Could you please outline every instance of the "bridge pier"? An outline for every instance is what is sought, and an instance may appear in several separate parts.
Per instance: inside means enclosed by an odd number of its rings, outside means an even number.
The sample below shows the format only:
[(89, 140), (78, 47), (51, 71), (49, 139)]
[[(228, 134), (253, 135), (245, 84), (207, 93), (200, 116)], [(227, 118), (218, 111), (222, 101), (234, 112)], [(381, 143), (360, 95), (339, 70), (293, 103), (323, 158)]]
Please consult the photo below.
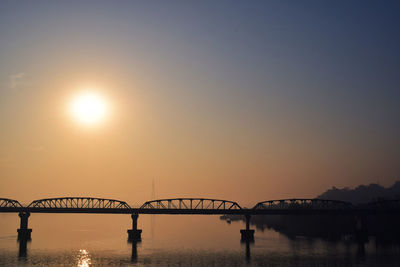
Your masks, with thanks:
[(253, 242), (254, 240), (254, 234), (255, 230), (251, 229), (250, 228), (250, 219), (252, 217), (248, 214), (245, 215), (246, 223), (246, 229), (244, 229), (240, 230), (241, 234), (241, 241), (244, 242)]
[(136, 214), (132, 214), (131, 216), (132, 220), (132, 229), (127, 230), (128, 234), (128, 241), (140, 241), (141, 239), (141, 235), (142, 231), (141, 229), (137, 229), (137, 224), (138, 216), (140, 215)]
[(20, 227), (21, 228), (17, 229), (18, 235), (18, 240), (25, 240), (23, 241), (29, 240), (31, 239), (31, 235), (32, 229), (29, 229), (28, 226), (28, 219), (30, 215), (30, 213), (28, 212), (19, 212), (20, 222)]

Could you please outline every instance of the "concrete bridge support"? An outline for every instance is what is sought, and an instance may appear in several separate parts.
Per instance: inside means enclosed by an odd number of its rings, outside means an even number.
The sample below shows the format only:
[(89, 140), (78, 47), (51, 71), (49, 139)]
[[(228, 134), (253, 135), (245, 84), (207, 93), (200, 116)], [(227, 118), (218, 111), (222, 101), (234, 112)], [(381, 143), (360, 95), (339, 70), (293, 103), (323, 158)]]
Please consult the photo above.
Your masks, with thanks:
[(136, 214), (132, 214), (131, 216), (132, 220), (132, 229), (127, 230), (128, 234), (128, 241), (140, 241), (141, 239), (141, 235), (142, 231), (141, 229), (137, 229), (137, 224), (138, 216), (140, 215)]
[(17, 230), (18, 234), (18, 240), (22, 240), (26, 241), (31, 239), (31, 235), (32, 229), (29, 229), (28, 226), (28, 219), (30, 215), (30, 213), (28, 212), (21, 212), (19, 213), (20, 221), (20, 228)]
[(246, 216), (245, 214), (246, 224), (246, 229), (244, 229), (240, 230), (241, 234), (241, 241), (244, 242), (253, 242), (254, 240), (254, 234), (255, 230), (251, 229), (250, 228), (250, 219), (251, 217), (248, 213)]

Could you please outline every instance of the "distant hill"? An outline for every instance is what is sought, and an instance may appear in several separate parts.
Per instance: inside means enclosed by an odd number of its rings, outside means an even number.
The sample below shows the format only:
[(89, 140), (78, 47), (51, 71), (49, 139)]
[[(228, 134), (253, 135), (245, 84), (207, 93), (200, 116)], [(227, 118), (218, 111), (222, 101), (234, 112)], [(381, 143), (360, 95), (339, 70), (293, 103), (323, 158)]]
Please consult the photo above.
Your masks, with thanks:
[(361, 185), (353, 189), (346, 188), (340, 189), (333, 187), (317, 197), (317, 198), (326, 199), (338, 200), (351, 202), (355, 204), (364, 203), (381, 199), (400, 199), (400, 181), (396, 181), (391, 187), (386, 188), (376, 184), (365, 185)]

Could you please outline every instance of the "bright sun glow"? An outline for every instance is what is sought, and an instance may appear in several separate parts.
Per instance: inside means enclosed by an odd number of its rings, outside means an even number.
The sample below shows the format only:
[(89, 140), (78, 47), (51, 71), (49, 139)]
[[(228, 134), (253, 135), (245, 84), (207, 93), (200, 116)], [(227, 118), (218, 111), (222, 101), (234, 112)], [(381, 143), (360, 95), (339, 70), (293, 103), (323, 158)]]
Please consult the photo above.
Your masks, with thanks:
[(92, 125), (97, 124), (104, 120), (108, 113), (109, 109), (108, 104), (104, 98), (100, 94), (90, 91), (86, 91), (78, 94), (73, 98), (70, 104), (70, 108), (69, 110), (73, 118), (80, 123), (87, 125)]

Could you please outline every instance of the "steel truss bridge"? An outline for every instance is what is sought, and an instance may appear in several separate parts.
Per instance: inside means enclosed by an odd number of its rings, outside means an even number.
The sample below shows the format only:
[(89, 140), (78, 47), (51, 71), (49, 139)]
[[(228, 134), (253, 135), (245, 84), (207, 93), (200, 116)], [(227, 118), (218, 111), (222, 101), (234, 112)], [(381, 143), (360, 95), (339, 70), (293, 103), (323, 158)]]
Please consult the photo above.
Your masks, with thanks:
[(146, 202), (140, 206), (136, 207), (131, 207), (127, 202), (113, 199), (86, 197), (62, 197), (58, 198), (50, 198), (35, 200), (28, 205), (23, 205), (16, 200), (4, 198), (0, 198), (0, 212), (15, 212), (44, 213), (88, 213), (111, 214), (210, 214), (262, 215), (298, 215), (314, 215), (334, 214), (341, 215), (350, 215), (355, 214), (370, 215), (382, 213), (400, 213), (400, 200), (392, 200), (378, 201), (362, 205), (354, 205), (348, 202), (322, 199), (291, 199), (271, 200), (259, 202), (253, 208), (243, 208), (237, 202), (225, 200), (202, 198), (177, 198), (153, 200)]
[(237, 202), (226, 200), (203, 198), (181, 198), (161, 199), (148, 201), (140, 206), (132, 207), (125, 201), (111, 199), (87, 197), (62, 197), (34, 200), (28, 205), (23, 205), (16, 200), (5, 198), (0, 198), (0, 212), (11, 212), (18, 213), (20, 220), (20, 228), (17, 229), (21, 255), (26, 255), (27, 241), (31, 239), (32, 229), (28, 228), (28, 219), (31, 213), (86, 213), (109, 214), (130, 214), (132, 219), (132, 229), (127, 230), (128, 240), (132, 242), (132, 255), (136, 255), (136, 242), (140, 242), (142, 230), (137, 228), (138, 214), (180, 214), (229, 215), (243, 215), (246, 223), (246, 228), (241, 230), (241, 241), (246, 242), (246, 253), (249, 253), (249, 242), (254, 242), (254, 230), (250, 228), (250, 216), (255, 215), (339, 215), (355, 216), (356, 220), (355, 235), (359, 242), (363, 242), (368, 238), (365, 221), (366, 216), (381, 214), (400, 214), (400, 200), (379, 201), (363, 205), (353, 205), (349, 202), (321, 199), (291, 199), (271, 200), (259, 202), (253, 208), (243, 208)]
[(203, 198), (179, 198), (161, 199), (148, 201), (139, 206), (130, 206), (126, 201), (111, 199), (88, 197), (61, 197), (34, 200), (28, 205), (23, 205), (16, 200), (5, 198), (0, 198), (0, 212), (17, 213), (20, 218), (20, 227), (17, 231), (19, 244), (19, 257), (27, 257), (27, 243), (31, 238), (32, 229), (28, 228), (28, 220), (31, 213), (75, 213), (98, 214), (130, 214), (132, 219), (132, 228), (127, 230), (128, 236), (128, 241), (132, 243), (132, 252), (131, 261), (137, 261), (137, 243), (141, 241), (142, 230), (138, 228), (138, 214), (172, 214), (237, 215), (243, 215), (246, 223), (245, 229), (240, 230), (241, 236), (241, 242), (246, 243), (246, 259), (250, 259), (250, 243), (254, 241), (254, 230), (250, 228), (250, 216), (255, 215), (322, 215), (355, 216), (354, 237), (362, 248), (368, 237), (368, 227), (365, 221), (366, 216), (382, 214), (387, 215), (400, 215), (400, 200), (378, 201), (362, 205), (354, 205), (348, 202), (322, 199), (288, 199), (261, 201), (251, 208), (241, 207), (237, 202), (226, 200)]

